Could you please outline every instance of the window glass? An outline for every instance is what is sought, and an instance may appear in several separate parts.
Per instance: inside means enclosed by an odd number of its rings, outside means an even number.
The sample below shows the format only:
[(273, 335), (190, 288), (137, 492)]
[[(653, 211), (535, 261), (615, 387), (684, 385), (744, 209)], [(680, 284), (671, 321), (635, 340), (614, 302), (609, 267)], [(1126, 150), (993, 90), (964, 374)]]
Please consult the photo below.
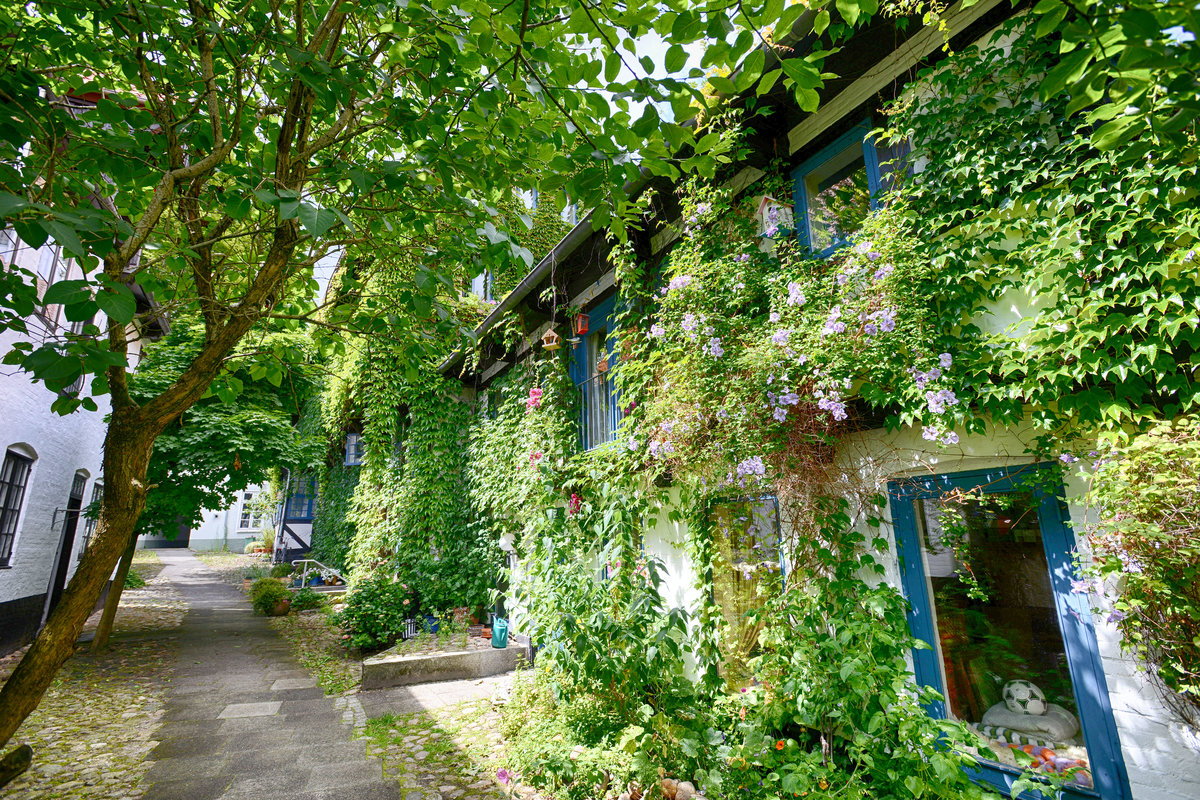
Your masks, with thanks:
[(855, 143), (807, 173), (803, 178), (808, 217), (810, 247), (818, 253), (848, 243), (853, 234), (857, 232), (870, 212), (870, 196), (869, 175), (862, 144)]
[(2, 468), (0, 468), (0, 566), (8, 566), (12, 553), (25, 490), (32, 465), (32, 460), (9, 450), (5, 456)]
[(261, 529), (263, 524), (264, 510), (259, 502), (257, 492), (243, 492), (242, 505), (238, 529), (247, 530)]
[[(582, 387), (582, 416), (584, 449), (590, 449), (610, 440), (617, 426), (610, 361), (608, 355), (607, 330), (601, 329), (587, 337), (585, 350), (587, 361), (586, 365), (588, 377)], [(602, 361), (605, 369), (600, 369)]]
[(937, 664), (942, 673), (949, 713), (981, 733), (1002, 763), (1017, 767), (1017, 748), (1033, 757), (1038, 770), (1070, 773), (1079, 785), (1091, 786), (1087, 756), (1038, 518), (1038, 505), (1029, 491), (1010, 494), (960, 498), (950, 501), (923, 499), (913, 500), (936, 632)]
[(777, 590), (781, 583), (780, 531), (777, 504), (773, 496), (728, 503), (714, 509), (714, 549), (713, 594), (726, 626), (725, 640), (722, 647), (722, 673), (729, 685), (736, 688), (746, 685), (750, 676), (747, 661), (755, 654), (762, 625), (746, 616), (750, 611), (761, 608), (770, 592)]
[(363, 457), (363, 443), (360, 434), (354, 433), (348, 433), (346, 437), (346, 450), (345, 465), (361, 465)]

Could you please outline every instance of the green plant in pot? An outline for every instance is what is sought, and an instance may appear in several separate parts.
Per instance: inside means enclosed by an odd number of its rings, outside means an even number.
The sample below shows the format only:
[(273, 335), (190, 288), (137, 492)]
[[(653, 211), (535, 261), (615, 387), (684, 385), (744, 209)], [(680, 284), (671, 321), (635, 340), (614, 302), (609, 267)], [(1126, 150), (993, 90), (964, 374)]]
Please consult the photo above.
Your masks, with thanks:
[(291, 598), (291, 593), (278, 580), (269, 577), (256, 580), (250, 588), (250, 600), (255, 611), (270, 616), (282, 616), (288, 612)]

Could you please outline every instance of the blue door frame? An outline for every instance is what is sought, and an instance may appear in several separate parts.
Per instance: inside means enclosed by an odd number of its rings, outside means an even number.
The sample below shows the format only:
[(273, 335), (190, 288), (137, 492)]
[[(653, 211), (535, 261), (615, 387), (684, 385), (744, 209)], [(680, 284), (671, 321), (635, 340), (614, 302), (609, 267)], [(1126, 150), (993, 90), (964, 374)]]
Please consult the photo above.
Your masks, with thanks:
[[(1050, 572), (1056, 610), (1085, 739), (1095, 791), (1068, 789), (1063, 796), (1071, 798), (1102, 798), (1106, 800), (1127, 800), (1131, 795), (1091, 615), (1085, 595), (1073, 592), (1071, 582), (1077, 577), (1072, 554), (1075, 542), (1057, 468), (1052, 464), (1041, 463), (890, 481), (889, 498), (905, 593), (911, 607), (908, 616), (912, 634), (930, 647), (912, 651), (916, 680), (946, 696), (937, 659), (937, 638), (913, 504), (913, 500), (938, 498), (948, 491), (981, 489), (984, 494), (1001, 494), (1032, 490), (1038, 509), (1039, 526)], [(971, 776), (1007, 793), (1018, 773), (1015, 769), (987, 764)], [(926, 707), (932, 717), (946, 718), (946, 705), (940, 700)]]

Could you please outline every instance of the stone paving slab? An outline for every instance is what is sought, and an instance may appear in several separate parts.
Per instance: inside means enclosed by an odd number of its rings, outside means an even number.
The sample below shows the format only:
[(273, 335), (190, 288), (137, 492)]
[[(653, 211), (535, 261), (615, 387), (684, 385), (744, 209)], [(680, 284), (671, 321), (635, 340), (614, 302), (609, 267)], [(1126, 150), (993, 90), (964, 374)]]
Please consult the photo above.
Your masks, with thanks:
[(247, 717), (270, 716), (277, 715), (283, 705), (283, 701), (269, 701), (265, 702), (255, 702), (235, 703), (226, 705), (218, 716), (219, 719), (225, 719)]
[[(161, 553), (172, 581), (187, 601), (189, 610), (178, 632), (179, 652), (175, 677), (167, 696), (163, 724), (155, 736), (160, 742), (150, 753), (144, 800), (348, 800), (409, 800), (395, 781), (385, 781), (381, 759), (367, 753), (365, 741), (356, 738), (354, 726), (344, 724), (346, 699), (326, 697), (294, 658), (291, 649), (262, 617), (255, 616), (243, 596), (188, 552), (172, 550)], [(419, 800), (439, 800), (420, 793)]]

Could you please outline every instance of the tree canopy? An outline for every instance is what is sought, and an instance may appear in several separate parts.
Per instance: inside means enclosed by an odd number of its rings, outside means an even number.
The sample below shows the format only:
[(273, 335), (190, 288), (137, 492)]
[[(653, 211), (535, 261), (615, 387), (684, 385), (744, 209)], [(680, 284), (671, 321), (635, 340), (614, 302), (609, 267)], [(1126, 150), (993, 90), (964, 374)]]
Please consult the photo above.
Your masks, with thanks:
[[(194, 526), (200, 523), (203, 510), (225, 508), (239, 491), (267, 481), (281, 469), (303, 470), (319, 459), (321, 447), (296, 424), (304, 405), (320, 384), (313, 343), (302, 333), (270, 333), (240, 347), (219, 379), (220, 384), (238, 383), (237, 397), (226, 402), (219, 391), (210, 393), (187, 410), (157, 438), (146, 478), (151, 488), (138, 528), (146, 533), (173, 532), (178, 521)], [(202, 346), (202, 327), (193, 320), (174, 319), (169, 336), (149, 347), (130, 383), (134, 401), (154, 397), (179, 376)], [(253, 359), (261, 353), (275, 353), (282, 368), (267, 375), (267, 369)]]

